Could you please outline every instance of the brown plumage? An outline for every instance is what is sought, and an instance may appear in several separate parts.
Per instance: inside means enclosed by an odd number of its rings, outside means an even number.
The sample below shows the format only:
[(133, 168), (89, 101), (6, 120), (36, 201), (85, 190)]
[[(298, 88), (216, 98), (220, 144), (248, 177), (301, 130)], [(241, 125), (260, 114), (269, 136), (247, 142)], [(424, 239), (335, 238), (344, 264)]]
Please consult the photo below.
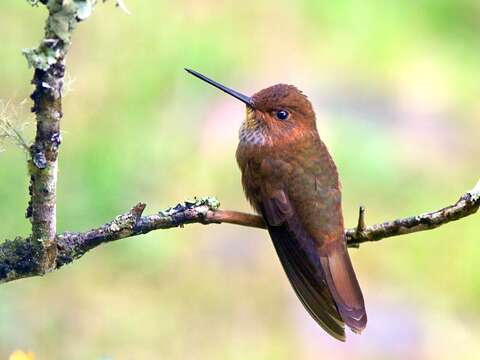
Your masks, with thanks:
[(320, 139), (317, 131), (314, 111), (308, 99), (294, 86), (281, 84), (270, 87), (248, 97), (225, 87), (191, 70), (186, 70), (237, 98), (247, 104), (247, 116), (240, 130), (240, 142), (236, 153), (237, 161), (242, 172), (242, 181), (246, 196), (256, 211), (264, 217), (277, 254), (291, 284), (305, 308), (321, 327), (338, 340), (345, 340), (344, 324), (348, 325), (353, 331), (359, 333), (365, 328), (367, 320), (363, 297), (346, 248), (341, 202), (341, 191), (336, 167), (325, 145)]

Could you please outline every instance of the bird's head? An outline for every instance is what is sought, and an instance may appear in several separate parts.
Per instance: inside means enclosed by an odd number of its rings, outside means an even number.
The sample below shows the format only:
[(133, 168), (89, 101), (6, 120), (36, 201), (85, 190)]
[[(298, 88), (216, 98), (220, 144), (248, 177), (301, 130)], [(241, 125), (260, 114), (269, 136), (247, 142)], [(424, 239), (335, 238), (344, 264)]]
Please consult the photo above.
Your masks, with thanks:
[(298, 89), (294, 85), (279, 84), (266, 88), (256, 93), (252, 96), (247, 96), (223, 85), (193, 70), (186, 69), (186, 71), (243, 102), (246, 106), (246, 117), (242, 125), (240, 132), (240, 140), (252, 143), (264, 143), (275, 144), (279, 142), (284, 142), (297, 139), (305, 135), (316, 131), (315, 116), (312, 105), (306, 96)]

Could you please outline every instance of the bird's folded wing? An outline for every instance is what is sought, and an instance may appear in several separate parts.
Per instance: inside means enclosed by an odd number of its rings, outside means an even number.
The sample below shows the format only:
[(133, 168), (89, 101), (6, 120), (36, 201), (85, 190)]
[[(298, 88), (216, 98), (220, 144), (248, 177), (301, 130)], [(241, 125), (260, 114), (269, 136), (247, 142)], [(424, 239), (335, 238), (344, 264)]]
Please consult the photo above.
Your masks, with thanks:
[(293, 288), (306, 309), (319, 325), (335, 338), (344, 341), (345, 337), (344, 324), (328, 286), (327, 280), (313, 240), (304, 230), (285, 191), (278, 189), (267, 192), (262, 191), (262, 206), (261, 210), (266, 220), (269, 232), (282, 265)]

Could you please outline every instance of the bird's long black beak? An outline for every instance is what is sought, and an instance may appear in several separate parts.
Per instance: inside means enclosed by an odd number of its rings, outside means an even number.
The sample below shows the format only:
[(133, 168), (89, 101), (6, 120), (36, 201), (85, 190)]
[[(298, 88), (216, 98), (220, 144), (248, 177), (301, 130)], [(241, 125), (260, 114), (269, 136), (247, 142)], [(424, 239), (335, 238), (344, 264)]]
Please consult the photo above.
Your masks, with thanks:
[(202, 80), (210, 84), (228, 94), (234, 97), (243, 102), (248, 106), (252, 108), (254, 108), (252, 98), (227, 87), (201, 74), (191, 69), (185, 68), (185, 70), (189, 73)]

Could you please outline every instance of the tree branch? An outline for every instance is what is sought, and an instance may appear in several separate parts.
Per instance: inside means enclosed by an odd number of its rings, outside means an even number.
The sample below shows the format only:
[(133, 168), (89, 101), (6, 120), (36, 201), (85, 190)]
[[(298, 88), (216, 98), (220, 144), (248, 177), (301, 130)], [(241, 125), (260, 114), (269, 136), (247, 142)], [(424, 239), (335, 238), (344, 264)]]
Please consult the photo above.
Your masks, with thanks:
[[(187, 224), (198, 223), (203, 224), (226, 223), (265, 229), (265, 224), (261, 216), (234, 211), (220, 210), (218, 201), (214, 198), (207, 197), (185, 202), (156, 214), (147, 216), (142, 216), (146, 204), (140, 203), (136, 205), (128, 212), (118, 216), (112, 221), (97, 228), (82, 233), (66, 232), (57, 236), (56, 241), (58, 253), (55, 264), (57, 269), (81, 257), (87, 252), (104, 243), (147, 233), (154, 230), (182, 227)], [(362, 243), (415, 232), (433, 229), (449, 222), (474, 214), (480, 206), (480, 180), (473, 189), (465, 194), (454, 204), (439, 210), (416, 216), (398, 219), (390, 222), (369, 226), (362, 226), (345, 230), (346, 239), (348, 247), (357, 247)], [(39, 266), (44, 248), (39, 248), (30, 237), (20, 238), (0, 244), (0, 282), (5, 282), (31, 276), (43, 275)], [(364, 224), (364, 220), (359, 220), (359, 224)], [(365, 212), (361, 211), (361, 218)]]
[(47, 6), (49, 14), (46, 21), (44, 37), (37, 48), (22, 50), (29, 64), (35, 70), (32, 82), (35, 88), (31, 96), (33, 103), (31, 110), (36, 116), (37, 123), (35, 140), (29, 150), (28, 166), (30, 178), (30, 200), (25, 216), (30, 219), (32, 226), (32, 244), (40, 248), (38, 250), (41, 255), (41, 260), (38, 265), (41, 272), (47, 272), (55, 267), (57, 254), (56, 235), (56, 193), (58, 166), (58, 152), (61, 141), (60, 128), (60, 120), (62, 116), (62, 92), (65, 69), (65, 60), (71, 41), (71, 36), (77, 23), (87, 18), (91, 13), (97, 0), (70, 1), (56, 0), (28, 0), (32, 5), (37, 6), (39, 2)]
[[(433, 229), (445, 224), (468, 216), (476, 213), (480, 206), (480, 179), (473, 189), (464, 194), (456, 203), (436, 211), (425, 213), (420, 215), (403, 218), (375, 225), (365, 227), (364, 220), (359, 220), (359, 225), (363, 224), (364, 228), (355, 228), (346, 230), (345, 234), (347, 242), (350, 247), (358, 247), (360, 243), (380, 240), (385, 238)], [(364, 211), (360, 210), (360, 217), (364, 217)]]

